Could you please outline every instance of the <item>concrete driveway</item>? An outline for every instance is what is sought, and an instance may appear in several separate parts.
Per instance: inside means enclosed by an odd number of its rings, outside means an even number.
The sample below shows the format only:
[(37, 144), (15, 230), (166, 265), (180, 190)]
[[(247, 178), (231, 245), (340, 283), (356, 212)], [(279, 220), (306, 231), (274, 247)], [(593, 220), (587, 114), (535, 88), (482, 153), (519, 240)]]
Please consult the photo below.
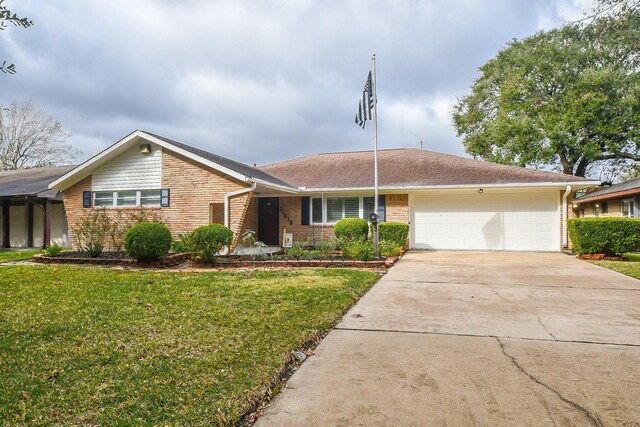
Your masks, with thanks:
[(410, 252), (353, 307), (291, 379), (258, 420), (257, 426), (488, 425), (640, 425), (640, 281), (562, 254), (522, 253)]

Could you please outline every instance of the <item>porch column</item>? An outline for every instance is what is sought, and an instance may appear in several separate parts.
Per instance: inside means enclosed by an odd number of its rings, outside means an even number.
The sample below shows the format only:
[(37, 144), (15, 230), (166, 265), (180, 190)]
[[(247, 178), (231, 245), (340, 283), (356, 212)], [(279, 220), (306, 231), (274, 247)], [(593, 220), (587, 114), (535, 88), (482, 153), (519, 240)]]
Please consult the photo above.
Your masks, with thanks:
[(27, 221), (27, 239), (26, 246), (30, 248), (33, 247), (33, 224), (34, 220), (33, 215), (34, 214), (33, 203), (27, 201), (26, 205)]
[(51, 232), (50, 234), (51, 222), (51, 201), (47, 199), (44, 204), (44, 229), (43, 248), (50, 247), (50, 238)]
[(6, 199), (2, 201), (2, 208), (3, 230), (3, 237), (2, 248), (10, 248), (10, 200)]

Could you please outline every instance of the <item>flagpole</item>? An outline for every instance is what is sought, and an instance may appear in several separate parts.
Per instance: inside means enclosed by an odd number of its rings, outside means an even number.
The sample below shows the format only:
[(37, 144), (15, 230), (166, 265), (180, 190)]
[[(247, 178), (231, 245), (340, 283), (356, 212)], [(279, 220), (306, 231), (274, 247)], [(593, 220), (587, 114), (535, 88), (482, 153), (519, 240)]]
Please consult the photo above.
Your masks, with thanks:
[[(378, 143), (378, 122), (377, 99), (376, 63), (376, 54), (373, 52), (372, 59), (372, 87), (374, 103), (374, 115), (373, 119), (374, 125), (374, 211), (377, 216), (379, 213), (378, 182), (378, 155), (377, 151)], [(379, 259), (378, 224), (376, 223), (373, 228), (374, 259)]]

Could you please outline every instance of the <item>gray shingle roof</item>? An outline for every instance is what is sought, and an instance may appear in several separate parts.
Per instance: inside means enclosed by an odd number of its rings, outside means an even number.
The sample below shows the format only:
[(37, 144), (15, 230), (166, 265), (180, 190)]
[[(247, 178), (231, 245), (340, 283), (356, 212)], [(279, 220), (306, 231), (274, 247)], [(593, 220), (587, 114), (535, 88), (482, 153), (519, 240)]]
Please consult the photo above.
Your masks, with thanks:
[(576, 201), (586, 199), (594, 199), (604, 197), (610, 194), (615, 193), (634, 190), (640, 188), (640, 177), (639, 177), (618, 184), (612, 185), (608, 187), (586, 194), (581, 197), (576, 199)]
[(211, 153), (207, 151), (190, 146), (144, 130), (143, 132), (174, 146), (182, 149), (234, 171), (245, 176), (265, 181), (274, 184), (294, 188), (290, 184), (259, 169), (215, 154)]
[(50, 182), (70, 171), (75, 166), (60, 166), (56, 167), (45, 167), (4, 171), (0, 171), (0, 197), (34, 196), (47, 190)]
[[(379, 175), (379, 186), (384, 187), (470, 185), (505, 184), (557, 183), (586, 181), (584, 178), (558, 173), (505, 165), (466, 158), (449, 154), (417, 149), (387, 149), (378, 151)], [(357, 151), (353, 152), (327, 153), (311, 155), (263, 166), (260, 169), (293, 185), (309, 189), (318, 188), (373, 188), (373, 168), (374, 160), (372, 151)]]

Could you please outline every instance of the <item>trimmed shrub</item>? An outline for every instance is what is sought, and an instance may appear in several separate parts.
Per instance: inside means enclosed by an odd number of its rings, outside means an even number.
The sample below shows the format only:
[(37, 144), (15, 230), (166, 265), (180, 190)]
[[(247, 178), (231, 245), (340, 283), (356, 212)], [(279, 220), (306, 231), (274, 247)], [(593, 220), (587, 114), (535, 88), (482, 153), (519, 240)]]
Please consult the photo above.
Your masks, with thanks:
[(221, 224), (210, 224), (210, 225), (199, 227), (192, 232), (189, 239), (189, 244), (192, 254), (200, 258), (206, 262), (215, 262), (217, 253), (225, 247), (231, 245), (233, 238), (233, 232), (228, 228)]
[(400, 246), (395, 242), (384, 240), (380, 241), (378, 246), (379, 248), (379, 254), (386, 257), (395, 256), (399, 256), (403, 247), (404, 246)]
[(580, 255), (585, 254), (603, 253), (609, 256), (620, 255), (634, 250), (640, 247), (640, 219), (607, 217), (608, 218), (581, 218), (567, 219), (568, 230), (573, 246), (574, 251)]
[(344, 244), (343, 250), (343, 254), (346, 258), (354, 260), (363, 261), (370, 261), (374, 259), (374, 246), (372, 242), (367, 240), (352, 240)]
[(125, 236), (124, 243), (124, 247), (126, 252), (130, 257), (142, 260), (150, 260), (157, 259), (167, 254), (173, 241), (170, 231), (165, 225), (153, 222), (145, 222), (136, 225), (130, 228)]
[(383, 241), (392, 242), (401, 248), (404, 248), (408, 237), (409, 231), (409, 225), (404, 223), (398, 222), (382, 222), (378, 224), (379, 241)]
[(341, 242), (345, 243), (353, 241), (363, 241), (367, 239), (368, 233), (368, 223), (366, 220), (358, 218), (346, 218), (338, 221), (334, 226), (334, 236)]

